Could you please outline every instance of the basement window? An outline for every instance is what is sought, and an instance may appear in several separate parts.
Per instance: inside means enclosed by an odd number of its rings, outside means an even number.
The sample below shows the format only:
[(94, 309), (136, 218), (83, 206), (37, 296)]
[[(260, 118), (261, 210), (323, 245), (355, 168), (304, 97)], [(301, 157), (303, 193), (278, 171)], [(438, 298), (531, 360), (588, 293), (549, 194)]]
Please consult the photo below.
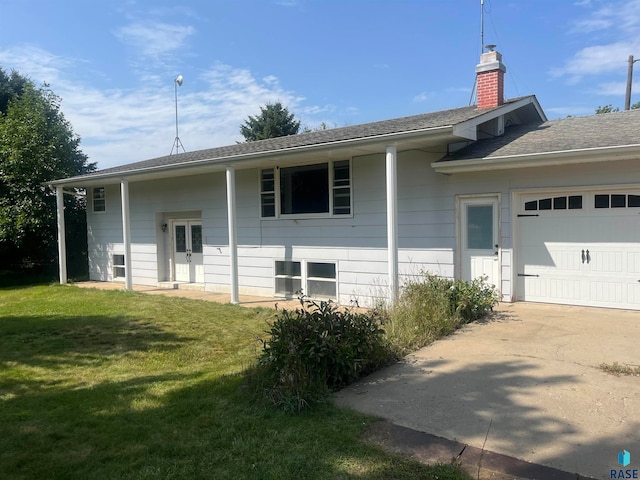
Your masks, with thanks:
[(112, 258), (113, 258), (113, 279), (125, 279), (125, 256), (121, 254), (114, 254)]
[(301, 292), (311, 298), (335, 299), (337, 296), (337, 286), (336, 263), (331, 262), (301, 261), (275, 261), (275, 294), (289, 297), (298, 295)]

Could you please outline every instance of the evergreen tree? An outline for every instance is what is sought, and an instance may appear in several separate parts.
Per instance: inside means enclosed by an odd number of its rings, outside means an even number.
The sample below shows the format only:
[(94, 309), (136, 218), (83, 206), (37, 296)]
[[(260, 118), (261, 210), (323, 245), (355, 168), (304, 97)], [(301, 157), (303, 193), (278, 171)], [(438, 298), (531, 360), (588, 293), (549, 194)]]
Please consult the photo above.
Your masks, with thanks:
[(249, 117), (240, 128), (241, 133), (247, 142), (297, 134), (300, 128), (300, 121), (295, 120), (294, 114), (289, 112), (287, 108), (282, 106), (280, 102), (272, 104), (268, 103), (265, 107), (260, 107), (261, 111), (260, 115)]

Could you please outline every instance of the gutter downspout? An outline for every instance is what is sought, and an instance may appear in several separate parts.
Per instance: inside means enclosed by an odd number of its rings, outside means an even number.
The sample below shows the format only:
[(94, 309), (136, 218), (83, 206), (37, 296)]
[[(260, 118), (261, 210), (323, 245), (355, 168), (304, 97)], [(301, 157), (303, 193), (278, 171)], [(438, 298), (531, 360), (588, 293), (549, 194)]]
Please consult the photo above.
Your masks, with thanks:
[(56, 195), (57, 228), (58, 251), (59, 267), (59, 278), (60, 284), (66, 284), (68, 280), (67, 273), (66, 246), (65, 226), (64, 207), (64, 193), (62, 185), (55, 187)]
[(235, 175), (235, 168), (231, 166), (226, 166), (226, 173), (227, 201), (228, 228), (229, 242), (230, 276), (231, 303), (235, 304), (239, 304), (238, 281), (238, 266), (237, 243), (236, 210)]
[(397, 150), (395, 146), (386, 146), (386, 183), (387, 217), (388, 266), (389, 288), (389, 301), (392, 306), (395, 302), (398, 295), (398, 248), (397, 243), (398, 239), (397, 226)]

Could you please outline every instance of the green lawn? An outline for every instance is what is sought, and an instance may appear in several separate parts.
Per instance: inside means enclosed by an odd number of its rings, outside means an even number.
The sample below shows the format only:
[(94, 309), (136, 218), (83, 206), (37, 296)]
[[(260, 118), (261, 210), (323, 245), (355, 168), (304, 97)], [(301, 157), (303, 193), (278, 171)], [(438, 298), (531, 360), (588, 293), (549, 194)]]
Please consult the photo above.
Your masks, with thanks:
[(126, 479), (130, 478), (285, 479), (323, 478), (386, 479), (468, 479), (452, 467), (429, 468), (358, 441), (371, 419), (328, 405), (294, 417), (254, 406), (242, 392), (243, 369), (257, 357), (259, 345), (255, 337), (263, 334), (274, 311), (175, 298), (123, 292), (88, 290), (70, 286), (37, 286), (0, 288), (0, 479)]

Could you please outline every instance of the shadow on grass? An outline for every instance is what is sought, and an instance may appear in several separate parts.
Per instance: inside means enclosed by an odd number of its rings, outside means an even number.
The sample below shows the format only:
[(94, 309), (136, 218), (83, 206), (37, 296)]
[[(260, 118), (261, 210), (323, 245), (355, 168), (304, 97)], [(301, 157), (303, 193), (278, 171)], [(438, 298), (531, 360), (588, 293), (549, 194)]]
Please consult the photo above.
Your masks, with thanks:
[(176, 349), (183, 343), (192, 339), (178, 336), (170, 332), (164, 331), (152, 323), (123, 317), (111, 316), (50, 316), (34, 315), (32, 316), (4, 316), (0, 322), (0, 363), (13, 362), (43, 367), (59, 367), (66, 364), (77, 365), (88, 365), (97, 364), (115, 356), (138, 351), (160, 350), (164, 351)]
[(382, 454), (379, 448), (357, 442), (367, 419), (328, 405), (305, 415), (293, 416), (256, 408), (243, 395), (242, 376), (237, 374), (211, 379), (201, 373), (190, 375), (159, 375), (71, 388), (54, 385), (44, 385), (21, 397), (0, 396), (0, 478), (188, 478), (227, 479), (250, 478), (279, 479), (351, 478), (370, 479), (405, 478), (427, 478), (426, 469), (397, 456)]

